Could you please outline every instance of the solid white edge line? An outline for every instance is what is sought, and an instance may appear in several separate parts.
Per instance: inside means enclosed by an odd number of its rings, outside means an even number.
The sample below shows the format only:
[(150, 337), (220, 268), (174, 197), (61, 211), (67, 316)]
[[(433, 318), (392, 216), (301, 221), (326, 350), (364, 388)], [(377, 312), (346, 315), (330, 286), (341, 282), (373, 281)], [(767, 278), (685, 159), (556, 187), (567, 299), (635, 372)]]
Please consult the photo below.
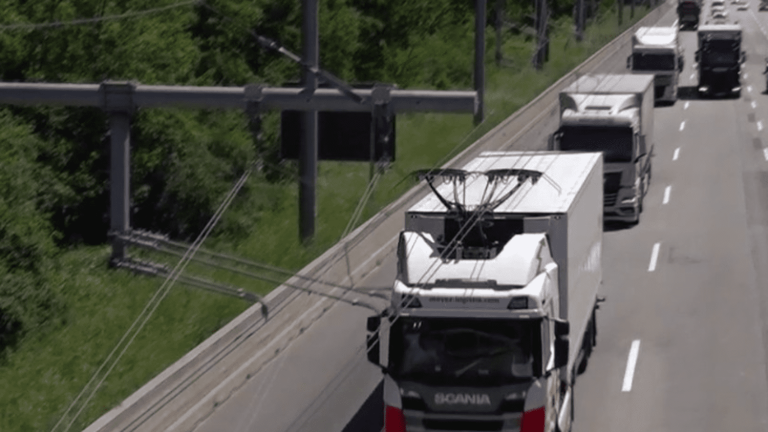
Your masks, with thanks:
[(658, 241), (657, 243), (655, 243), (653, 247), (649, 265), (648, 269), (649, 273), (655, 271), (657, 262), (660, 244)]
[(634, 340), (632, 344), (629, 352), (627, 366), (625, 372), (623, 384), (622, 389), (623, 392), (629, 392), (632, 387), (633, 378), (638, 356), (639, 352), (640, 340)]
[(679, 155), (680, 150), (679, 146), (677, 149), (676, 147), (673, 157), (673, 161), (677, 160)]
[(683, 131), (685, 127), (685, 121), (682, 121), (680, 125), (679, 131)]
[(768, 148), (764, 148), (766, 149), (763, 149), (765, 159), (766, 159), (767, 162), (768, 160)]
[(663, 200), (663, 204), (667, 204), (668, 203), (671, 189), (671, 186), (667, 186), (665, 189)]

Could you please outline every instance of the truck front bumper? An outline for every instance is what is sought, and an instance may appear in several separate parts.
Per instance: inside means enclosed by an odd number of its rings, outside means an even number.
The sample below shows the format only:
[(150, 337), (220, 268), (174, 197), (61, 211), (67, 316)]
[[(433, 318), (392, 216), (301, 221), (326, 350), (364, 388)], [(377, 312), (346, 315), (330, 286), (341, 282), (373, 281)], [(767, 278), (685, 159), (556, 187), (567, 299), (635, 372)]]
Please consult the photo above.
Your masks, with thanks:
[[(634, 222), (638, 220), (640, 208), (638, 204), (639, 197), (635, 188), (621, 189), (614, 194), (607, 194), (604, 203), (604, 221)], [(614, 199), (612, 195), (616, 197)]]

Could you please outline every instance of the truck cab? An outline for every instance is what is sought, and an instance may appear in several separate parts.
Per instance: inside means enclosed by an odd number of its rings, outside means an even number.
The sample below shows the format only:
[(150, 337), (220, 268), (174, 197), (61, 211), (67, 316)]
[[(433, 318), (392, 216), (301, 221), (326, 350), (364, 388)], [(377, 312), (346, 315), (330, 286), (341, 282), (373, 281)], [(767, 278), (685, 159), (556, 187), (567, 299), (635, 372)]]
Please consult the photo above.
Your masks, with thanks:
[(634, 33), (632, 41), (632, 53), (627, 59), (627, 67), (632, 73), (649, 74), (654, 74), (655, 78), (654, 85), (654, 96), (656, 101), (662, 102), (673, 103), (677, 100), (679, 77), (684, 67), (684, 53), (678, 42), (678, 32), (676, 27), (641, 27)]
[(397, 248), (398, 265), (389, 307), (383, 315), (368, 317), (367, 358), (384, 372), (385, 432), (469, 431), (530, 432), (570, 432), (573, 419), (573, 384), (578, 373), (584, 372), (587, 358), (595, 344), (597, 292), (602, 279), (601, 257), (602, 231), (601, 153), (485, 152), (461, 170), (447, 170), (425, 176), (433, 193), (409, 208)]
[(606, 221), (638, 223), (643, 209), (643, 199), (649, 188), (651, 177), (651, 157), (654, 148), (653, 131), (653, 110), (654, 104), (653, 91), (654, 75), (584, 75), (560, 93), (560, 127), (550, 138), (549, 146), (551, 150), (570, 151), (601, 151), (604, 156), (604, 212)]
[(741, 91), (741, 66), (746, 60), (746, 53), (741, 50), (742, 32), (741, 26), (737, 24), (707, 24), (700, 26), (697, 33), (698, 39), (698, 48), (695, 54), (695, 61), (697, 62), (699, 79), (698, 91), (701, 96), (729, 96), (740, 97)]
[(678, 0), (677, 12), (678, 14), (678, 19), (680, 30), (695, 30), (698, 28), (702, 6), (702, 0)]

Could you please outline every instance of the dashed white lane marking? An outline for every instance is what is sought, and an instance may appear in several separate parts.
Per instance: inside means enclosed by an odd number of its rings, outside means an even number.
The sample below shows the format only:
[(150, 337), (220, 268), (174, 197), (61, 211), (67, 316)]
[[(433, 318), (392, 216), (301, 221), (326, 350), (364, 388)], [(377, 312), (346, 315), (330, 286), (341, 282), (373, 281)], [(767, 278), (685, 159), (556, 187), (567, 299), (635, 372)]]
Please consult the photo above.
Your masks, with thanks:
[(751, 101), (751, 106), (753, 109), (757, 107), (755, 106), (757, 106), (755, 101)]
[(692, 73), (690, 77), (690, 78), (692, 81), (695, 77), (695, 73)]
[(633, 378), (638, 356), (639, 352), (640, 340), (633, 340), (629, 353), (627, 365), (625, 372), (623, 384), (622, 388), (622, 392), (629, 392), (632, 387)]
[(758, 121), (757, 124), (758, 131), (761, 131), (763, 128), (763, 126), (761, 121)]
[(749, 92), (752, 92), (752, 86), (748, 86), (747, 88)]
[(679, 131), (683, 131), (685, 127), (685, 121), (682, 121), (680, 125)]
[(654, 244), (648, 269), (649, 273), (655, 271), (657, 262), (660, 244), (658, 242)]
[(768, 160), (768, 148), (764, 149), (763, 150), (765, 159), (766, 159), (767, 162)]
[(748, 73), (745, 73), (744, 75), (744, 79), (747, 79), (748, 77)]
[(667, 186), (665, 189), (663, 200), (663, 204), (667, 204), (669, 201), (670, 192), (671, 190), (671, 186)]
[(689, 107), (689, 103), (687, 100), (684, 105), (684, 109), (687, 109)]
[(679, 155), (680, 150), (679, 146), (675, 151), (673, 157), (673, 161), (677, 160)]

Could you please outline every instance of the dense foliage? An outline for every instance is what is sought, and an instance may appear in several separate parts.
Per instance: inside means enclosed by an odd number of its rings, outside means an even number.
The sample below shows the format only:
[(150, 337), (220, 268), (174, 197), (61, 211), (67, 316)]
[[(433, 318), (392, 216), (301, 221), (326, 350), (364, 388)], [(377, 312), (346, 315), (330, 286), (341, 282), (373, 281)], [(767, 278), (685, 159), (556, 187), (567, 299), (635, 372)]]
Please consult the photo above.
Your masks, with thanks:
[[(0, 30), (0, 81), (43, 82), (99, 82), (105, 79), (138, 81), (145, 84), (240, 85), (255, 82), (279, 85), (300, 79), (299, 67), (280, 55), (260, 48), (251, 31), (278, 40), (288, 49), (299, 54), (301, 45), (301, 5), (299, 0), (208, 0), (207, 4), (189, 4), (135, 17), (84, 24)], [(4, 108), (0, 113), (0, 350), (22, 331), (60, 320), (62, 305), (47, 277), (55, 268), (58, 249), (105, 242), (109, 224), (109, 117), (98, 109), (35, 106)], [(162, 232), (181, 239), (196, 235), (211, 216), (226, 190), (259, 157), (265, 164), (263, 172), (251, 179), (242, 193), (245, 198), (226, 214), (218, 234), (237, 237), (258, 220), (258, 215), (275, 205), (275, 197), (261, 193), (268, 183), (295, 180), (294, 166), (278, 160), (278, 117), (273, 113), (265, 116), (264, 143), (256, 149), (248, 131), (245, 115), (235, 111), (139, 110), (132, 122), (132, 226)], [(348, 82), (392, 82), (400, 86), (443, 89), (471, 87), (473, 2), (468, 0), (320, 0), (321, 66)], [(57, 22), (145, 10), (173, 4), (173, 0), (0, 0), (0, 25)], [(507, 21), (524, 23), (533, 11), (533, 2), (506, 0)], [(572, 14), (572, 0), (553, 1), (555, 18)]]

